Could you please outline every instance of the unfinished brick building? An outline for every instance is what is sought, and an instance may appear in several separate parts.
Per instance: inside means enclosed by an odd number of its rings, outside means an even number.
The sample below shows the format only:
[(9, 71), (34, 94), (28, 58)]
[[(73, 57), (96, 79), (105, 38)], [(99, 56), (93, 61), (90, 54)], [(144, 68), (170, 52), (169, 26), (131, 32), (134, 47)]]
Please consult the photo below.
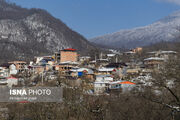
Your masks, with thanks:
[(60, 60), (61, 64), (63, 62), (77, 62), (78, 55), (76, 49), (69, 48), (67, 49), (61, 50), (60, 53)]

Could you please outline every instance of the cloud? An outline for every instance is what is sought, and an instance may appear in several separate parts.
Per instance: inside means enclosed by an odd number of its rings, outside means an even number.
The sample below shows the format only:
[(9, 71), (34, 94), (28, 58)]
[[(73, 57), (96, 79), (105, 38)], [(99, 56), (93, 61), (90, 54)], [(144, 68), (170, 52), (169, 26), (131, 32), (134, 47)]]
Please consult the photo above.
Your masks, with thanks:
[(166, 2), (173, 3), (179, 5), (180, 5), (180, 0), (157, 0), (155, 1)]

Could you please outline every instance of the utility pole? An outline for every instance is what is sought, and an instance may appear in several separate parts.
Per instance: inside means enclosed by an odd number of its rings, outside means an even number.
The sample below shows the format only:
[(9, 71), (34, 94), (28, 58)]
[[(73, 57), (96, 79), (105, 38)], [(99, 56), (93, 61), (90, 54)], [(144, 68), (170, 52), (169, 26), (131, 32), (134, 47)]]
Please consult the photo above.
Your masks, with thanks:
[(95, 56), (95, 63), (96, 61), (97, 57), (96, 59), (96, 53)]
[(34, 69), (34, 65), (33, 67), (33, 77), (35, 73)]
[(116, 64), (118, 61), (118, 59), (116, 55)]
[(44, 69), (42, 72), (42, 86), (44, 81), (43, 80), (43, 74), (44, 76), (43, 72), (44, 74)]

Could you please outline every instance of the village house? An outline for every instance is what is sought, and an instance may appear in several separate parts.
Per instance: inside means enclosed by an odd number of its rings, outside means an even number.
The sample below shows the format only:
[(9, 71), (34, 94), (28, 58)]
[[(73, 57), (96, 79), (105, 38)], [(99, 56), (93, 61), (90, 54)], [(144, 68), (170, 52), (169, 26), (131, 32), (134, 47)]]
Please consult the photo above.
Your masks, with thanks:
[(162, 63), (164, 63), (165, 59), (164, 58), (154, 57), (149, 57), (151, 58), (144, 59), (144, 63), (147, 68), (159, 68)]
[(97, 95), (105, 93), (106, 90), (108, 90), (108, 86), (109, 82), (105, 82), (97, 81), (95, 82), (94, 83), (94, 94), (98, 94)]
[(112, 75), (112, 74), (115, 70), (115, 68), (109, 68), (104, 67), (97, 69), (97, 70), (95, 74), (98, 75)]
[(96, 60), (92, 60), (94, 61), (90, 61), (88, 65), (89, 68), (96, 68)]
[(161, 51), (160, 53), (160, 57), (166, 59), (173, 58), (177, 58), (177, 52), (173, 51)]
[(28, 67), (30, 72), (33, 74), (40, 74), (45, 71), (46, 67), (45, 66), (33, 65), (34, 66), (30, 66)]
[(134, 49), (132, 49), (129, 51), (123, 53), (124, 55), (128, 55), (129, 57), (129, 55), (132, 56), (136, 54), (137, 52), (139, 54), (140, 53), (144, 50), (143, 49), (142, 47), (138, 47)]
[(109, 87), (107, 88), (109, 88), (109, 92), (113, 92), (118, 91), (119, 93), (122, 89), (121, 88), (121, 84), (119, 84), (123, 81), (114, 81), (109, 83)]
[(136, 84), (132, 82), (128, 81), (113, 81), (115, 82), (110, 82), (109, 85), (109, 90), (110, 92), (121, 91), (123, 93), (131, 91), (135, 86)]
[(55, 61), (52, 56), (41, 56), (37, 57), (37, 55), (34, 59), (34, 63), (37, 65), (44, 65), (48, 63), (50, 61)]
[(12, 63), (9, 67), (9, 74), (12, 75), (16, 75), (18, 72), (15, 65), (13, 64)]
[(133, 51), (133, 52), (137, 53), (141, 53), (143, 49), (142, 47), (137, 47), (131, 51)]
[(51, 58), (44, 58), (40, 61), (39, 62), (37, 65), (46, 66), (47, 64), (52, 65), (54, 65), (55, 61)]
[(141, 71), (141, 69), (139, 68), (136, 68), (132, 69), (127, 69), (126, 74), (128, 75), (126, 76), (131, 76), (131, 78), (132, 78), (139, 75)]
[[(109, 61), (115, 58), (117, 58), (116, 56), (118, 55), (114, 54), (107, 54), (107, 56), (106, 54), (107, 58)], [(116, 59), (116, 60), (117, 60), (118, 59)]]
[(78, 67), (79, 63), (75, 62), (74, 62), (68, 61), (70, 62), (62, 62), (56, 65), (55, 64), (55, 69), (57, 72), (58, 70), (60, 74), (61, 73), (63, 75), (69, 75), (70, 77), (70, 71), (74, 68)]
[(176, 58), (177, 56), (177, 52), (175, 51), (163, 51), (159, 50), (159, 51), (148, 52), (150, 57), (158, 57), (166, 59), (166, 60), (170, 58)]
[(77, 62), (78, 60), (78, 55), (76, 49), (69, 48), (67, 49), (61, 50), (60, 53), (60, 63), (67, 62)]
[(112, 76), (113, 75), (96, 75), (96, 80), (94, 81), (99, 82), (112, 82), (114, 80)]
[(113, 77), (110, 75), (98, 75), (97, 74), (96, 79), (94, 83), (94, 93), (97, 94), (102, 94), (106, 91), (108, 90), (109, 82), (112, 82), (113, 81)]
[(17, 70), (19, 71), (17, 72), (21, 72), (25, 70), (26, 70), (27, 66), (27, 63), (24, 61), (14, 61), (10, 62), (7, 63), (11, 64), (14, 64), (15, 65)]
[(110, 58), (115, 57), (117, 55), (115, 54), (107, 54), (107, 57)]
[(98, 80), (100, 81), (95, 81), (94, 84), (94, 94), (98, 94), (99, 96), (99, 94), (110, 93), (114, 93), (118, 92), (118, 94), (121, 93), (125, 93), (130, 91), (134, 88), (136, 84), (132, 82), (128, 81), (121, 81), (123, 80), (115, 81), (104, 81)]
[(136, 53), (133, 51), (127, 51), (129, 52), (124, 52), (123, 54), (128, 56), (132, 56)]
[(70, 70), (72, 78), (73, 77), (84, 77), (85, 79), (94, 80), (94, 71), (92, 69), (88, 68), (74, 68)]
[(104, 67), (110, 68), (123, 69), (121, 68), (127, 67), (126, 63), (121, 62), (117, 63), (110, 63)]
[(59, 65), (59, 71), (69, 71), (73, 68), (79, 65), (78, 64), (77, 62), (63, 62), (59, 63), (58, 67)]
[(113, 71), (113, 75), (115, 75), (119, 77), (121, 79), (126, 75), (127, 67), (126, 63), (121, 63), (123, 62), (119, 63), (110, 63), (104, 67), (109, 68), (113, 68), (114, 70)]
[(96, 63), (99, 67), (101, 67), (105, 66), (109, 64), (109, 60), (107, 59), (98, 59), (97, 58)]
[(79, 57), (79, 61), (81, 62), (85, 62), (85, 61), (89, 62), (91, 58), (90, 56), (81, 56), (83, 57)]

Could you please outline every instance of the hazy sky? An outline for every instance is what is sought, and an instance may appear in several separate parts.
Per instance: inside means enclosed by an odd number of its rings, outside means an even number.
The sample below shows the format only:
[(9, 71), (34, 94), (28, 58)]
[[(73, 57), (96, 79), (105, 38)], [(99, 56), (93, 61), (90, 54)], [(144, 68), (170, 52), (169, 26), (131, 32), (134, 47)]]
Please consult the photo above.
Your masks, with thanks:
[(114, 32), (118, 31), (122, 29), (127, 29), (135, 27), (147, 25), (152, 23), (168, 15), (177, 10), (180, 10), (180, 0), (7, 0), (17, 4), (23, 7), (30, 8), (41, 8), (46, 10), (51, 13), (55, 17), (60, 19), (69, 26), (69, 27), (78, 32), (87, 38), (91, 38), (105, 34)]

